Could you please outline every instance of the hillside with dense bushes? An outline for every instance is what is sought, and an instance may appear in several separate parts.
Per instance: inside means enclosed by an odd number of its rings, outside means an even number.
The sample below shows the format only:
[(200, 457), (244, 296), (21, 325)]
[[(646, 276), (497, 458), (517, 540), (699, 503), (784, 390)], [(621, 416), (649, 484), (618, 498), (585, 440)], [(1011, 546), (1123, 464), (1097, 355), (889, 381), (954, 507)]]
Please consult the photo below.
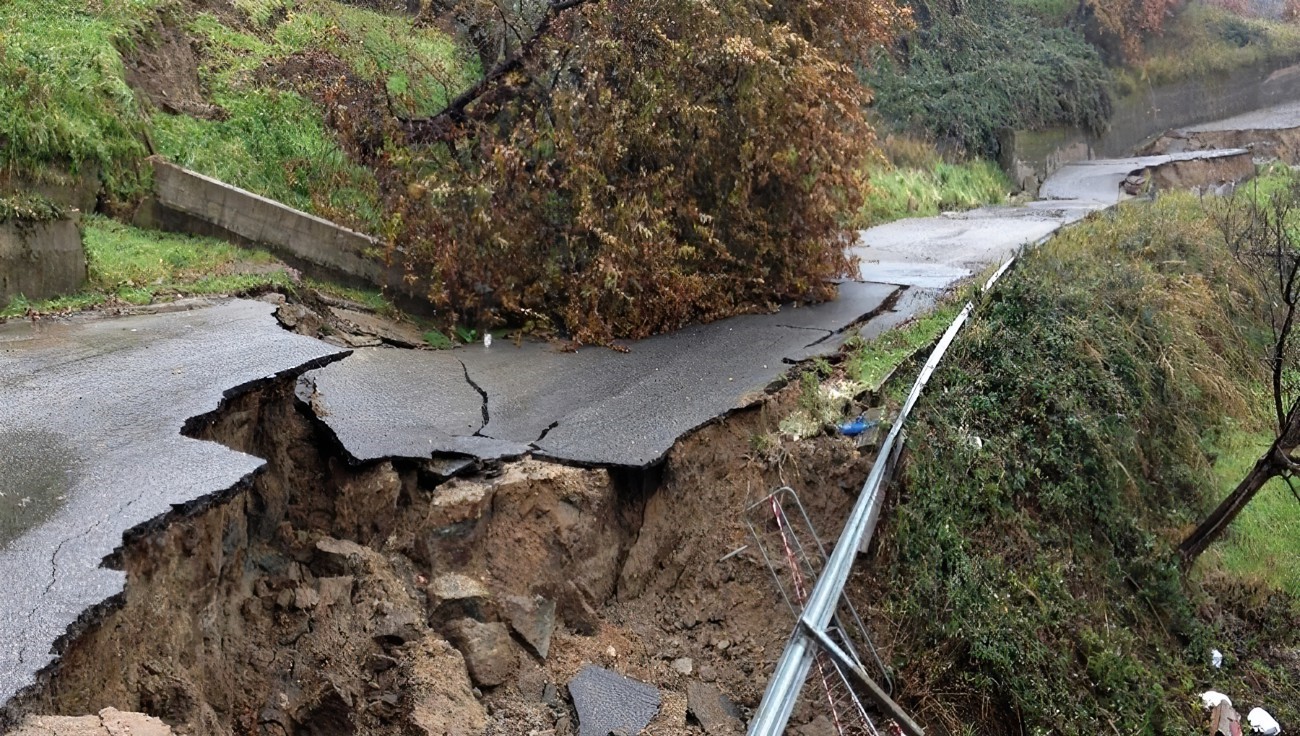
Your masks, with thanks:
[[(876, 558), (868, 573), (898, 671), (902, 698), (930, 728), (949, 733), (1195, 733), (1204, 727), (1199, 692), (1212, 688), (1229, 694), (1242, 710), (1261, 705), (1285, 724), (1300, 721), (1300, 594), (1294, 575), (1300, 505), (1280, 481), (1264, 490), (1213, 551), (1185, 572), (1177, 547), (1182, 538), (1236, 483), (1267, 445), (1270, 421), (1264, 360), (1273, 337), (1260, 318), (1261, 283), (1235, 258), (1210, 214), (1217, 203), (1175, 193), (1094, 216), (1028, 255), (980, 304), (928, 388), (910, 432), (906, 468), (897, 504), (885, 517)], [(1298, 184), (1288, 171), (1236, 196), (1253, 198)], [(1227, 653), (1223, 669), (1211, 667), (1211, 649)]]

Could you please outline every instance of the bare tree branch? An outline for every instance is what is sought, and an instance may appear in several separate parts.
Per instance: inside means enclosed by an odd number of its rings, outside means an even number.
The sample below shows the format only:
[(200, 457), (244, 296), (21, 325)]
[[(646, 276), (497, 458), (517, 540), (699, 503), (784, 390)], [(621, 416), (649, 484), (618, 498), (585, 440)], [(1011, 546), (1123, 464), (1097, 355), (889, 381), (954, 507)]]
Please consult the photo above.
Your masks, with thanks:
[(429, 118), (402, 121), (409, 140), (414, 143), (428, 143), (443, 142), (457, 137), (459, 128), (468, 120), (466, 108), (483, 98), (490, 98), (498, 94), (506, 77), (521, 68), (535, 56), (556, 18), (566, 11), (599, 0), (550, 0), (545, 12), (530, 36), (521, 42), (519, 50), (501, 61), (474, 84), (455, 98), (440, 112)]

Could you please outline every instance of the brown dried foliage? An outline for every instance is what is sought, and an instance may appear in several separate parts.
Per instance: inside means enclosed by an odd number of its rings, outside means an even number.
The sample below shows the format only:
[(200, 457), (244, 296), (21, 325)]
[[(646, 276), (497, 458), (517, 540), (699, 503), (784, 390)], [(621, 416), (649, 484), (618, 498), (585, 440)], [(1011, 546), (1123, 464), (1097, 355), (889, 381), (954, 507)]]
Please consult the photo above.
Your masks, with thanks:
[(1118, 50), (1124, 61), (1134, 61), (1142, 58), (1142, 48), (1144, 40), (1162, 33), (1165, 21), (1182, 4), (1184, 0), (1082, 0), (1083, 6), (1089, 10), (1095, 19), (1104, 44)]
[(401, 198), (398, 243), (430, 279), (430, 299), (480, 327), (545, 315), (581, 343), (607, 343), (618, 336), (634, 338), (793, 300), (821, 300), (834, 295), (830, 280), (850, 270), (844, 251), (853, 234), (843, 217), (861, 203), (865, 184), (860, 174), (875, 141), (863, 114), (866, 92), (847, 63), (869, 45), (887, 40), (906, 15), (887, 0), (841, 0), (837, 3), (746, 0), (602, 0), (556, 15), (528, 58), (458, 116), (459, 130), (408, 163), (424, 172)]

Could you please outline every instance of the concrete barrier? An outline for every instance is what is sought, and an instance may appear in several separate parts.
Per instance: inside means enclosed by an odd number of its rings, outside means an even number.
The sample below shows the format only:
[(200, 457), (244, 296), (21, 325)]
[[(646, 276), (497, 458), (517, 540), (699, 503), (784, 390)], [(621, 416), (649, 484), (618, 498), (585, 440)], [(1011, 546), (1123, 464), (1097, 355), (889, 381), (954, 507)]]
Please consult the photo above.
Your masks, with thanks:
[(1066, 163), (1099, 158), (1126, 157), (1169, 130), (1227, 118), (1247, 111), (1260, 109), (1300, 99), (1300, 65), (1291, 60), (1247, 66), (1230, 73), (1160, 85), (1145, 85), (1117, 98), (1107, 131), (1097, 137), (1075, 128), (1056, 128), (1039, 131), (1005, 131), (1001, 137), (1000, 164), (1015, 183), (1027, 191), (1036, 192), (1039, 184)]
[(70, 218), (45, 222), (12, 221), (0, 223), (0, 305), (6, 305), (14, 298), (20, 295), (33, 300), (45, 299), (76, 292), (81, 289), (87, 277), (87, 260), (78, 224)]
[(137, 225), (190, 234), (215, 236), (242, 244), (254, 244), (268, 249), (287, 262), (311, 275), (395, 290), (407, 296), (418, 296), (415, 289), (405, 282), (402, 268), (385, 266), (383, 259), (385, 244), (374, 238), (209, 177), (185, 169), (155, 157), (152, 161), (155, 179), (155, 199), (139, 208), (135, 220)]

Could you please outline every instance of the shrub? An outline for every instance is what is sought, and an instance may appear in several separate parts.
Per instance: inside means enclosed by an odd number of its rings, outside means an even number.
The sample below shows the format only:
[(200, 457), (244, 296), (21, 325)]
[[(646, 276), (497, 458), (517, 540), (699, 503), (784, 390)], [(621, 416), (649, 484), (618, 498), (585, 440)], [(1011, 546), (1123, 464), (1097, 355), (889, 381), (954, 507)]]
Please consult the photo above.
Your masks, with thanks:
[(401, 204), (401, 244), (413, 256), (418, 276), (430, 275), (430, 298), (481, 326), (538, 314), (555, 315), (561, 328), (583, 343), (642, 336), (789, 300), (826, 298), (833, 292), (828, 280), (847, 271), (844, 249), (854, 235), (844, 218), (862, 203), (862, 176), (874, 139), (863, 113), (864, 92), (840, 54), (821, 47), (822, 33), (853, 41), (840, 49), (883, 39), (903, 16), (884, 0), (852, 0), (834, 18), (863, 19), (849, 31), (824, 20), (802, 3), (753, 5), (746, 0), (700, 3), (689, 0), (610, 0), (567, 13), (545, 49), (512, 87), (510, 97), (479, 102), (468, 138), (430, 150), (411, 166), (438, 166), (411, 189)]
[(998, 150), (997, 136), (1000, 129), (1071, 125), (1101, 131), (1110, 115), (1109, 75), (1096, 51), (1077, 31), (1047, 26), (1043, 22), (1012, 7), (1006, 0), (978, 0), (960, 5), (960, 12), (914, 0), (918, 26), (896, 58), (886, 58), (865, 76), (876, 92), (876, 109), (899, 129), (926, 133), (978, 155), (995, 156)]
[[(904, 629), (894, 647), (904, 704), (917, 703), (920, 721), (951, 726), (965, 722), (981, 733), (1187, 733), (1202, 725), (1195, 697), (1206, 678), (1246, 702), (1268, 702), (1293, 713), (1280, 682), (1293, 688), (1300, 668), (1274, 654), (1296, 645), (1295, 604), (1269, 636), (1228, 614), (1218, 617), (1219, 603), (1181, 575), (1176, 547), (1180, 530), (1218, 498), (1207, 450), (1227, 417), (1249, 418), (1259, 352), (1269, 330), (1241, 306), (1255, 286), (1210, 226), (1198, 201), (1189, 195), (1164, 195), (1152, 205), (1128, 205), (1091, 219), (1025, 257), (984, 301), (932, 380), (909, 432), (904, 490), (880, 537), (883, 606)], [(1211, 671), (1207, 651), (1231, 638), (1236, 655), (1280, 670), (1266, 679), (1238, 670)]]

